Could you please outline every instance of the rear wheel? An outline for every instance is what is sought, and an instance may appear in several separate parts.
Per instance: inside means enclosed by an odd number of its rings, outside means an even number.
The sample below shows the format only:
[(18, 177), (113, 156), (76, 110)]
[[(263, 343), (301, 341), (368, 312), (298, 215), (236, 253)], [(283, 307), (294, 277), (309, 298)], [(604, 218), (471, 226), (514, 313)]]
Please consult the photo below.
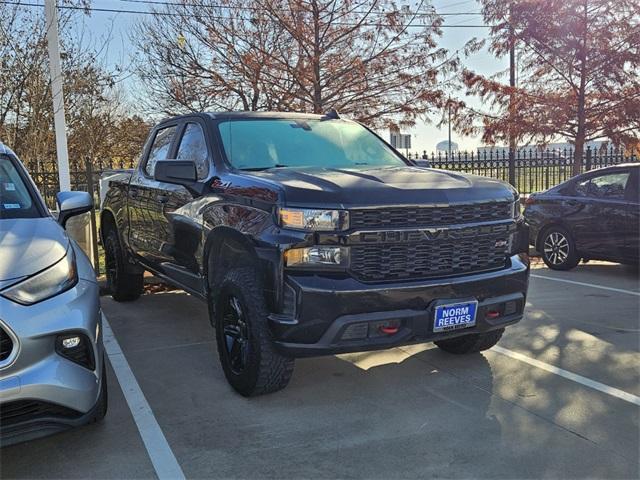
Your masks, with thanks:
[(248, 267), (230, 270), (226, 275), (220, 286), (220, 293), (217, 297), (215, 308), (209, 308), (214, 316), (218, 352), (225, 376), (232, 387), (243, 396), (254, 396), (274, 392), (286, 387), (293, 373), (294, 360), (281, 354), (275, 350), (267, 323), (267, 311), (262, 286), (253, 268)]
[(575, 243), (571, 235), (565, 228), (558, 226), (551, 226), (542, 233), (541, 237), (539, 250), (546, 265), (550, 268), (556, 270), (569, 270), (578, 265), (580, 258), (576, 251)]
[(486, 350), (496, 345), (504, 332), (504, 328), (483, 333), (471, 334), (455, 338), (438, 341), (434, 342), (439, 348), (449, 353), (456, 354), (466, 354), (475, 353)]
[(136, 300), (142, 294), (143, 288), (143, 272), (135, 273), (128, 272), (125, 253), (122, 250), (117, 233), (114, 229), (110, 229), (107, 234), (104, 243), (106, 272), (108, 288), (113, 299), (119, 302), (123, 302)]

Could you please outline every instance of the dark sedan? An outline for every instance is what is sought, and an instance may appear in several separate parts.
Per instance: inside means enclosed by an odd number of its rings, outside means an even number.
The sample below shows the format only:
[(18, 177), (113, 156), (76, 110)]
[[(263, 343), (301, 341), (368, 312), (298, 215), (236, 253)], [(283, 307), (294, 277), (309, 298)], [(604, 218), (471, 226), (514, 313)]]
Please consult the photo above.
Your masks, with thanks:
[(530, 226), (530, 240), (548, 267), (557, 270), (568, 270), (574, 268), (580, 261), (594, 259), (633, 264), (638, 264), (640, 245), (639, 205), (640, 162), (599, 169), (582, 174), (544, 192), (531, 195), (527, 200), (524, 215)]

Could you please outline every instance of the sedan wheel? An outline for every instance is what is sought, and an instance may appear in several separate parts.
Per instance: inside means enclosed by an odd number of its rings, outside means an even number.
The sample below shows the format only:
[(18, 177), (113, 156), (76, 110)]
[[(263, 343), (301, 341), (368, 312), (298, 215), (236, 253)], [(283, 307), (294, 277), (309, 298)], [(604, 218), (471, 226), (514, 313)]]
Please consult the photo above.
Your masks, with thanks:
[(574, 241), (568, 231), (561, 227), (551, 227), (546, 230), (542, 236), (542, 256), (545, 263), (549, 268), (557, 270), (568, 270), (573, 268), (579, 263), (579, 258), (576, 252)]

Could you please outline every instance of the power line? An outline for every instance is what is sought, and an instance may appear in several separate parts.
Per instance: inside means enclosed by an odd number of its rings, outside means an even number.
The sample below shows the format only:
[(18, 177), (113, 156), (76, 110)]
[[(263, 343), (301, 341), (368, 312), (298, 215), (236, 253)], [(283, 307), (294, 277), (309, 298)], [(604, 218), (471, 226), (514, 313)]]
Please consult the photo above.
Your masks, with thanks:
[[(232, 10), (261, 11), (266, 9), (263, 7), (257, 7), (233, 5), (212, 4), (194, 3), (180, 3), (158, 0), (119, 0), (120, 2), (150, 5), (159, 5), (184, 8), (193, 7), (205, 7)], [(481, 16), (482, 12), (462, 12), (440, 13), (435, 10), (422, 12), (402, 11), (401, 9), (400, 13), (404, 13), (408, 15), (423, 16)], [(383, 15), (391, 12), (375, 11), (353, 11), (354, 14), (366, 14)]]
[[(60, 5), (57, 9), (66, 10), (76, 10), (88, 12), (147, 15), (156, 16), (178, 16), (184, 18), (204, 17), (215, 20), (225, 20), (229, 17), (211, 15), (186, 14), (171, 12), (145, 11), (122, 9), (123, 10), (97, 7), (86, 7), (66, 5)], [(383, 23), (354, 23), (334, 22), (333, 25), (352, 27), (358, 26), (367, 27), (386, 27), (391, 25)], [(43, 8), (44, 4), (27, 3), (15, 1), (0, 0), (0, 4), (17, 6)], [(490, 25), (468, 25), (439, 25), (438, 28), (490, 28)], [(398, 27), (413, 28), (424, 28), (430, 26), (426, 24), (407, 24), (405, 25), (397, 25)]]

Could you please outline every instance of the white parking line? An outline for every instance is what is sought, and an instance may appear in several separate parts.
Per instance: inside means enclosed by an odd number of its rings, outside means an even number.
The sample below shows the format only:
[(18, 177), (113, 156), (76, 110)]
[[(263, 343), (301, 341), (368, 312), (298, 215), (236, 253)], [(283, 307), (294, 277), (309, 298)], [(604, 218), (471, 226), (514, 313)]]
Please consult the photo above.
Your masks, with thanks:
[(629, 290), (621, 289), (588, 283), (564, 279), (555, 278), (542, 275), (531, 274), (530, 277), (571, 284), (582, 286), (592, 287), (593, 288), (611, 291), (637, 296), (640, 296), (640, 292)]
[(153, 466), (159, 479), (185, 479), (184, 474), (173, 453), (136, 379), (105, 316), (103, 314), (103, 333), (105, 349), (117, 378)]
[(514, 351), (498, 346), (494, 346), (490, 350), (515, 359), (544, 370), (568, 379), (604, 393), (636, 405), (640, 406), (640, 397), (624, 391), (590, 379), (535, 359)]

